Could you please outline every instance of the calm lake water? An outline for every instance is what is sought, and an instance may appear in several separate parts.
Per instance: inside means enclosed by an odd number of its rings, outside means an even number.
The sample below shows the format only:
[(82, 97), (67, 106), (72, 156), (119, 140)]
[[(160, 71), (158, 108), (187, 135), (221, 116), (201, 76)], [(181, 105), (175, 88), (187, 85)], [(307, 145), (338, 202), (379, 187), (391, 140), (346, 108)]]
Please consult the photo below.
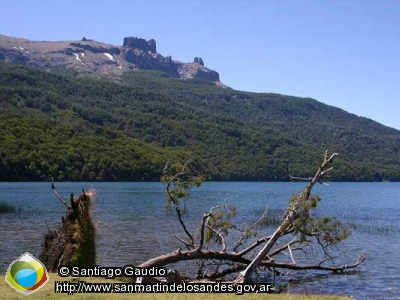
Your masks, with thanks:
[[(356, 226), (351, 235), (341, 247), (344, 252), (338, 252), (337, 262), (354, 263), (361, 252), (367, 260), (354, 272), (343, 275), (320, 275), (316, 277), (310, 273), (292, 274), (275, 279), (275, 285), (284, 286), (291, 292), (322, 294), (332, 294), (352, 296), (358, 299), (400, 299), (400, 183), (332, 183), (328, 186), (317, 186), (313, 192), (323, 197), (316, 214), (334, 216), (345, 222)], [(183, 236), (175, 215), (164, 210), (165, 196), (161, 183), (56, 183), (58, 191), (68, 199), (71, 192), (77, 195), (82, 189), (93, 187), (97, 190), (94, 203), (93, 215), (97, 231), (97, 263), (103, 266), (123, 266), (129, 263), (139, 263), (156, 255), (176, 250), (179, 244), (173, 235)], [(60, 224), (60, 220), (65, 211), (62, 203), (56, 199), (50, 188), (50, 183), (0, 183), (0, 202), (12, 203), (18, 210), (13, 214), (0, 214), (0, 273), (5, 273), (9, 264), (23, 253), (27, 251), (38, 257), (41, 250), (41, 244), (47, 227), (54, 228)], [(188, 223), (191, 229), (196, 228), (203, 213), (213, 206), (224, 203), (237, 206), (239, 213), (237, 220), (241, 224), (256, 220), (266, 207), (279, 218), (287, 205), (288, 199), (293, 193), (302, 191), (305, 183), (234, 183), (206, 182), (199, 188), (192, 191), (190, 200), (187, 201)], [(274, 227), (261, 229), (268, 232)], [(292, 282), (287, 284), (288, 278)]]

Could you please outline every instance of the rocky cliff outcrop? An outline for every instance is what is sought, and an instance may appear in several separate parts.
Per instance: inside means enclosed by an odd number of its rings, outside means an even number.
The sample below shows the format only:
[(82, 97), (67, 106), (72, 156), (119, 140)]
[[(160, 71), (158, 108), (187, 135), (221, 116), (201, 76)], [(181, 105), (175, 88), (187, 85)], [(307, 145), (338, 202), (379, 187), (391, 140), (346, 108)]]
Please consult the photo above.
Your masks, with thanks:
[(206, 68), (201, 57), (196, 57), (193, 63), (183, 63), (172, 59), (172, 56), (164, 56), (157, 52), (156, 41), (153, 39), (147, 40), (135, 37), (124, 37), (122, 46), (116, 46), (100, 42), (85, 38), (79, 41), (46, 42), (40, 41), (33, 41), (0, 35), (0, 61), (22, 64), (45, 68), (51, 70), (63, 68), (76, 70), (79, 74), (108, 75), (114, 75), (118, 76), (127, 71), (134, 71), (138, 69), (149, 69), (162, 71), (168, 73), (170, 76), (183, 79), (196, 78), (200, 78), (219, 83), (219, 74), (215, 71)]
[(188, 63), (180, 65), (179, 69), (178, 70), (181, 78), (199, 78), (215, 82), (219, 82), (219, 73), (215, 71), (209, 69), (205, 67), (199, 63), (193, 62), (195, 63)]
[(195, 57), (194, 59), (194, 63), (197, 63), (201, 65), (202, 66), (204, 66), (204, 62), (202, 58), (200, 57)]
[(136, 65), (140, 69), (153, 69), (163, 71), (174, 77), (180, 77), (177, 70), (177, 66), (172, 59), (171, 56), (165, 57), (160, 54), (156, 52), (156, 43), (154, 39), (148, 40), (143, 39), (134, 37), (126, 37), (123, 41), (123, 45), (121, 51), (121, 55), (124, 59), (130, 63)]
[(135, 49), (139, 49), (144, 51), (157, 52), (156, 49), (156, 41), (153, 39), (148, 40), (148, 41), (144, 39), (135, 37), (125, 37), (123, 40), (123, 47)]

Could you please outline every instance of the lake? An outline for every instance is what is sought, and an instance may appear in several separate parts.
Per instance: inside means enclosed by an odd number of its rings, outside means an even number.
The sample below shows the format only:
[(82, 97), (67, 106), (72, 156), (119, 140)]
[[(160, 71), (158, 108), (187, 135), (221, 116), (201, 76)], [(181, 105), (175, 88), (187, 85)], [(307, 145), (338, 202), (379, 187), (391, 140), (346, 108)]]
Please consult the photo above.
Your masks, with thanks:
[[(353, 264), (362, 252), (367, 260), (353, 272), (343, 275), (319, 275), (315, 277), (311, 273), (293, 274), (274, 279), (277, 286), (286, 286), (287, 291), (300, 293), (331, 294), (352, 296), (358, 299), (399, 299), (400, 293), (400, 183), (332, 183), (328, 186), (318, 184), (313, 192), (323, 197), (316, 214), (332, 216), (355, 226), (350, 237), (341, 246), (342, 252), (337, 252), (337, 262)], [(68, 199), (71, 192), (78, 196), (80, 191), (94, 187), (97, 192), (95, 197), (92, 215), (96, 225), (97, 263), (106, 266), (122, 267), (126, 264), (139, 263), (156, 255), (176, 250), (179, 244), (174, 235), (184, 237), (175, 215), (164, 210), (165, 196), (162, 183), (56, 183), (58, 191)], [(0, 214), (0, 273), (4, 274), (9, 264), (23, 253), (27, 251), (38, 257), (41, 250), (41, 244), (46, 231), (59, 225), (66, 208), (54, 195), (50, 188), (50, 183), (0, 183), (0, 202), (12, 203), (18, 211), (12, 214)], [(266, 207), (278, 218), (283, 213), (292, 194), (303, 190), (306, 183), (228, 182), (206, 182), (199, 188), (192, 190), (190, 199), (186, 201), (188, 226), (194, 231), (202, 215), (213, 206), (224, 203), (236, 206), (239, 213), (236, 221), (241, 224), (256, 220)], [(260, 230), (272, 232), (274, 227), (267, 227)]]

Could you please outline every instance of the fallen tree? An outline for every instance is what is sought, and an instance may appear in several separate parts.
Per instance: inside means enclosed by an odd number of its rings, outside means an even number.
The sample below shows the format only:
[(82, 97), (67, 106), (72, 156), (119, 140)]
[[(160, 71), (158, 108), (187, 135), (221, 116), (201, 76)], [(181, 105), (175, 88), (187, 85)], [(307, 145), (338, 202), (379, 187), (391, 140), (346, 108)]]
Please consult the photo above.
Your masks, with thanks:
[[(337, 152), (330, 155), (326, 151), (323, 161), (319, 166), (314, 176), (309, 178), (291, 177), (291, 179), (309, 181), (303, 192), (292, 196), (288, 206), (275, 230), (270, 234), (263, 233), (262, 223), (269, 217), (267, 209), (255, 222), (244, 227), (235, 224), (236, 208), (226, 203), (213, 207), (203, 215), (196, 230), (192, 233), (185, 221), (186, 208), (185, 203), (191, 188), (202, 184), (203, 178), (196, 170), (193, 163), (167, 163), (164, 168), (162, 179), (167, 197), (165, 207), (175, 212), (184, 235), (176, 238), (182, 245), (176, 250), (150, 259), (137, 266), (139, 267), (167, 267), (180, 262), (196, 262), (196, 270), (192, 270), (191, 279), (183, 278), (177, 270), (170, 270), (165, 280), (169, 282), (185, 280), (196, 281), (205, 281), (226, 280), (237, 283), (248, 283), (254, 280), (256, 274), (269, 272), (274, 276), (289, 271), (305, 271), (309, 270), (341, 273), (357, 267), (365, 259), (361, 255), (355, 263), (336, 265), (330, 250), (349, 236), (349, 228), (332, 217), (317, 218), (314, 213), (321, 199), (311, 194), (313, 188), (316, 183), (323, 183), (332, 169), (332, 163), (338, 156)], [(61, 228), (50, 230), (44, 239), (44, 248), (40, 258), (49, 271), (56, 271), (60, 265), (70, 265), (91, 266), (95, 265), (95, 232), (90, 213), (92, 194), (83, 192), (77, 197), (71, 195), (70, 204), (60, 195), (52, 183), (52, 188), (56, 196), (66, 207), (66, 216), (62, 218)], [(303, 253), (309, 260), (308, 249), (314, 249), (317, 245), (321, 250), (322, 256), (306, 262), (297, 259), (297, 253)], [(134, 278), (138, 282), (153, 282), (161, 279), (149, 278)]]
[[(307, 178), (308, 183), (302, 193), (293, 195), (279, 225), (273, 233), (256, 238), (261, 233), (255, 230), (267, 216), (267, 211), (254, 223), (245, 228), (241, 228), (232, 222), (237, 213), (235, 207), (225, 204), (211, 208), (209, 212), (204, 213), (196, 232), (190, 232), (184, 220), (185, 210), (185, 200), (189, 195), (190, 188), (200, 185), (203, 179), (193, 168), (190, 162), (184, 164), (174, 163), (167, 163), (164, 169), (162, 178), (167, 196), (166, 208), (175, 211), (185, 236), (181, 237), (175, 236), (183, 245), (175, 251), (158, 256), (143, 262), (139, 267), (167, 266), (181, 261), (197, 261), (196, 280), (224, 280), (229, 275), (232, 281), (238, 283), (247, 283), (252, 281), (256, 272), (271, 272), (278, 275), (284, 270), (322, 270), (336, 273), (355, 268), (365, 259), (361, 256), (353, 264), (335, 265), (334, 258), (330, 253), (330, 248), (337, 245), (349, 236), (349, 229), (333, 217), (316, 218), (312, 213), (317, 207), (320, 198), (311, 194), (313, 188), (316, 183), (323, 183), (332, 169), (332, 163), (338, 156), (337, 152), (330, 155), (325, 151), (324, 159), (318, 168), (314, 177)], [(315, 262), (307, 264), (296, 262), (296, 253), (305, 251), (316, 245), (322, 249), (323, 256)], [(239, 237), (231, 246), (227, 244), (233, 240), (228, 238), (232, 232), (236, 232)], [(280, 261), (283, 256), (289, 256), (291, 261)]]

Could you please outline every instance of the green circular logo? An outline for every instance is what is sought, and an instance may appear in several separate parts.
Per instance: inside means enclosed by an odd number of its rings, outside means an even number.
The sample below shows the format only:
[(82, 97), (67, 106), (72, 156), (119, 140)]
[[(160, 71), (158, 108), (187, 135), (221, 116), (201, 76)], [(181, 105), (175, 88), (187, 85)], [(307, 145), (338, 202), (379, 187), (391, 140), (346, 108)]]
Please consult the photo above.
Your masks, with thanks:
[(32, 255), (27, 252), (22, 255), (18, 259), (11, 263), (7, 271), (6, 277), (6, 281), (12, 287), (19, 292), (24, 294), (28, 294), (32, 293), (36, 291), (45, 284), (48, 280), (48, 276), (47, 271), (44, 265)]

